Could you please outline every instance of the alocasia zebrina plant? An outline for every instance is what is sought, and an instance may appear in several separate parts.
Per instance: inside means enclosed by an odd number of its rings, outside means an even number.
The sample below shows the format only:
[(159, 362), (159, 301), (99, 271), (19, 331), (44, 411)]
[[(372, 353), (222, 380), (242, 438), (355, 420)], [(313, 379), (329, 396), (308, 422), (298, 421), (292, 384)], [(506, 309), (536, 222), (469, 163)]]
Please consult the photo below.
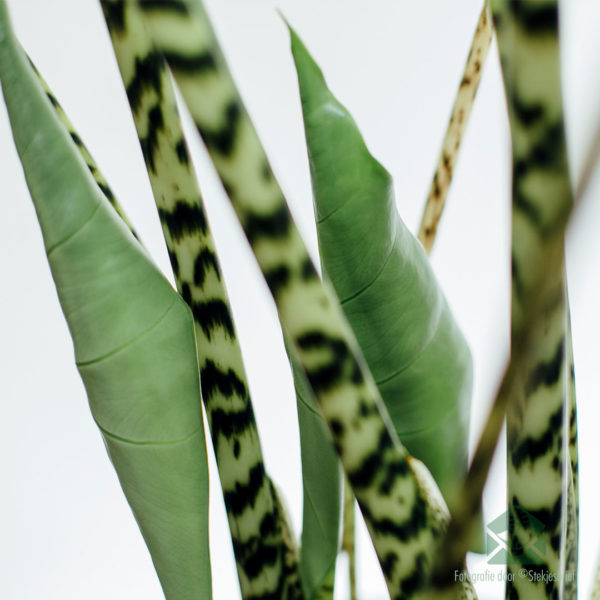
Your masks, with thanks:
[[(370, 154), (351, 116), (329, 91), (320, 70), (293, 31), (291, 36), (300, 89), (313, 186), (322, 278), (310, 258), (224, 60), (207, 15), (199, 1), (101, 2), (152, 186), (179, 294), (167, 283), (131, 231), (100, 172), (12, 34), (4, 1), (0, 5), (0, 76), (15, 139), (39, 219), (60, 301), (73, 337), (77, 364), (87, 389), (92, 412), (149, 549), (167, 599), (210, 597), (210, 562), (206, 522), (207, 480), (201, 401), (204, 405), (218, 464), (243, 598), (331, 598), (339, 532), (341, 463), (372, 538), (392, 598), (475, 594), (467, 580), (450, 581), (450, 573), (463, 568), (466, 546), (473, 538), (483, 484), (506, 405), (522, 418), (512, 397), (566, 380), (568, 354), (566, 301), (553, 305), (554, 282), (562, 289), (562, 264), (547, 262), (558, 257), (571, 204), (564, 150), (555, 151), (563, 126), (557, 87), (536, 86), (531, 107), (518, 102), (524, 76), (505, 57), (539, 57), (544, 63), (543, 81), (557, 81), (556, 48), (556, 5), (499, 3), (493, 7), (503, 53), (503, 27), (514, 28), (503, 60), (510, 113), (522, 120), (523, 130), (513, 125), (516, 215), (520, 206), (544, 235), (545, 177), (561, 207), (537, 253), (516, 227), (513, 239), (514, 338), (513, 364), (465, 483), (471, 383), (471, 356), (421, 246), (397, 216), (390, 175)], [(304, 509), (302, 544), (297, 547), (281, 497), (265, 469), (241, 355), (218, 259), (179, 118), (170, 72), (183, 97), (275, 301), (296, 384), (303, 463)], [(541, 510), (554, 473), (536, 472), (539, 501), (510, 496), (513, 512), (522, 504), (546, 519), (556, 555), (543, 567), (554, 573), (576, 563), (576, 428), (573, 416), (570, 433), (555, 430), (568, 421), (549, 418), (551, 468), (566, 475), (556, 486), (560, 498)], [(547, 455), (540, 433), (509, 422), (509, 435), (524, 438), (510, 450), (513, 468)], [(566, 386), (549, 413), (574, 416), (574, 390)], [(560, 352), (541, 339), (550, 311), (556, 310)], [(519, 287), (524, 272), (532, 292), (521, 297)], [(549, 286), (541, 283), (550, 268), (558, 268)], [(445, 538), (449, 515), (440, 489), (455, 517)], [(533, 184), (520, 181), (533, 171)], [(548, 117), (545, 106), (559, 108)], [(554, 598), (552, 585), (542, 593)]]

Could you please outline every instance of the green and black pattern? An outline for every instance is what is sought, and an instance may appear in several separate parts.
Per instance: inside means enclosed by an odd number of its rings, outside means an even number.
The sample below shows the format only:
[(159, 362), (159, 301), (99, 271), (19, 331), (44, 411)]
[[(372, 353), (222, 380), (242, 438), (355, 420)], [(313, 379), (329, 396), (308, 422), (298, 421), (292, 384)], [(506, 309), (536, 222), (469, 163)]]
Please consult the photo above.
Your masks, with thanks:
[(564, 546), (561, 550), (565, 557), (565, 572), (564, 597), (577, 599), (577, 575), (579, 547), (579, 522), (578, 451), (577, 418), (574, 362), (572, 342), (572, 332), (569, 314), (569, 319), (567, 323), (568, 363), (568, 375), (569, 379), (568, 388), (568, 438), (569, 466), (567, 496), (566, 535)]
[(294, 599), (300, 597), (294, 541), (265, 468), (240, 348), (237, 339), (230, 307), (215, 248), (179, 119), (173, 87), (163, 56), (155, 50), (146, 32), (136, 4), (132, 2), (104, 1), (103, 8), (140, 141), (178, 289), (192, 311), (194, 318), (202, 392), (214, 447), (226, 506), (243, 599)]
[[(496, 0), (491, 3), (497, 33), (510, 118), (513, 154), (512, 278), (512, 329), (513, 349), (525, 326), (524, 307), (537, 292), (535, 276), (548, 248), (548, 241), (562, 225), (573, 203), (568, 167), (561, 95), (558, 43), (558, 8), (555, 0), (541, 2)], [(567, 491), (571, 480), (575, 490), (576, 476), (569, 453), (571, 432), (576, 432), (574, 394), (569, 392), (568, 306), (563, 261), (558, 261), (547, 269), (545, 276), (556, 285), (553, 302), (543, 307), (545, 314), (533, 337), (515, 397), (511, 399), (507, 412), (508, 476), (509, 509), (515, 518), (510, 520), (509, 537), (510, 547), (521, 563), (566, 581), (559, 555), (567, 543)], [(518, 567), (508, 565), (515, 579), (507, 585), (507, 598), (562, 598), (561, 582), (536, 582), (517, 576)], [(530, 516), (542, 522), (550, 544), (543, 557), (535, 557), (525, 548), (532, 534)]]
[[(274, 298), (286, 337), (314, 392), (332, 434), (335, 446), (355, 493), (373, 540), (393, 599), (414, 597), (423, 585), (436, 541), (445, 526), (445, 518), (433, 505), (430, 494), (420, 485), (409, 457), (391, 429), (385, 408), (351, 331), (329, 285), (321, 282), (292, 219), (282, 194), (220, 52), (209, 22), (199, 2), (189, 3), (173, 1), (140, 3), (155, 43), (165, 56), (236, 212)], [(433, 482), (431, 488), (440, 494)]]
[(30, 58), (28, 56), (30, 64), (38, 78), (41, 86), (44, 92), (54, 108), (56, 113), (63, 125), (64, 125), (100, 189), (109, 202), (133, 234), (135, 238), (139, 240), (139, 237), (111, 189), (107, 181), (99, 169), (91, 154), (80, 137), (54, 94)]
[[(507, 409), (509, 413), (509, 476), (512, 468), (512, 490), (520, 485), (531, 504), (523, 506), (524, 501), (513, 493), (511, 508), (517, 519), (510, 532), (513, 552), (521, 563), (528, 564), (529, 556), (523, 552), (523, 541), (531, 540), (527, 512), (544, 523), (551, 544), (545, 560), (529, 566), (534, 570), (559, 575), (565, 586), (532, 582), (517, 575), (514, 565), (509, 565), (514, 581), (507, 589), (508, 598), (576, 597), (576, 578), (564, 576), (577, 568), (577, 436), (573, 363), (564, 278), (564, 234), (573, 203), (569, 184), (562, 123), (555, 28), (548, 28), (548, 7), (538, 3), (535, 8), (526, 8), (526, 4), (496, 2), (493, 18), (497, 26), (511, 121), (515, 170), (513, 194), (517, 197), (513, 210), (516, 226), (513, 231), (513, 322), (511, 359), (477, 447), (434, 569), (432, 596), (443, 597), (451, 582), (451, 574), (463, 564), (474, 519)], [(530, 30), (539, 31), (539, 38), (532, 41)], [(558, 562), (557, 545), (565, 561)], [(520, 25), (518, 15), (527, 17)], [(566, 433), (568, 422), (570, 433), (568, 443)], [(568, 364), (570, 381), (565, 380)], [(549, 136), (548, 129), (559, 132)]]

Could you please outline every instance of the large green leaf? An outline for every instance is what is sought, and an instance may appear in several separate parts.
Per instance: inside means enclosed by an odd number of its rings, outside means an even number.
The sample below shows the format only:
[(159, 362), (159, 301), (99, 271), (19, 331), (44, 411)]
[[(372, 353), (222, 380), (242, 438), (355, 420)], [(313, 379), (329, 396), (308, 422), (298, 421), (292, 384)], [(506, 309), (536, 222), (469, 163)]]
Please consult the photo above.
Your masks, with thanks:
[(472, 362), (468, 347), (452, 316), (422, 247), (405, 226), (397, 213), (391, 176), (370, 154), (351, 116), (329, 91), (320, 70), (296, 34), (292, 31), (292, 49), (298, 74), (312, 179), (320, 252), (324, 270), (331, 280), (375, 379), (399, 437), (410, 453), (425, 462), (449, 502), (466, 469), (472, 377)]
[(208, 490), (206, 453), (192, 318), (188, 308), (147, 256), (97, 186), (80, 154), (52, 107), (11, 30), (4, 0), (0, 0), (0, 77), (15, 140), (42, 230), (46, 250), (62, 308), (73, 338), (76, 361), (88, 394), (91, 410), (148, 547), (168, 600), (210, 598), (211, 586), (208, 541)]

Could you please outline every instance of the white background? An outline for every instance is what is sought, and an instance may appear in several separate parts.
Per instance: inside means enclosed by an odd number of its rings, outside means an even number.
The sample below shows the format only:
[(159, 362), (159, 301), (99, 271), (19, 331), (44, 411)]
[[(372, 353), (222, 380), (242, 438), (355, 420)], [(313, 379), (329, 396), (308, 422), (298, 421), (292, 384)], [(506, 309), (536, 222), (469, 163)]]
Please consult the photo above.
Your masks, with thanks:
[[(163, 596), (148, 555), (91, 418), (83, 387), (74, 366), (72, 346), (48, 268), (39, 229), (12, 142), (4, 107), (0, 103), (0, 382), (0, 597), (12, 600), (159, 599)], [(407, 225), (415, 232), (482, 0), (384, 0), (270, 1), (211, 0), (207, 3), (234, 75), (310, 250), (316, 256), (310, 185), (298, 94), (287, 31), (274, 9), (280, 7), (322, 67), (332, 90), (354, 115), (373, 153), (395, 177), (398, 207)], [(474, 441), (496, 387), (508, 347), (509, 252), (509, 141), (497, 54), (492, 45), (432, 259), (451, 306), (471, 346), (476, 366), (472, 437)], [(159, 266), (170, 277), (168, 262), (127, 103), (98, 3), (91, 0), (7, 0), (16, 31), (94, 155)], [(293, 389), (272, 302), (200, 144), (194, 144), (200, 177), (225, 274), (245, 358), (268, 469), (284, 491), (298, 535), (302, 514), (299, 450)], [(600, 450), (597, 361), (600, 250), (598, 185), (594, 185), (570, 232), (568, 260), (579, 406), (581, 517), (579, 585), (582, 599), (588, 596), (600, 534), (599, 493), (596, 459)], [(600, 5), (590, 0), (562, 2), (563, 60), (569, 142), (575, 179), (600, 117)], [(214, 599), (236, 600), (239, 594), (217, 477), (211, 481)], [(359, 588), (361, 600), (381, 600), (387, 595), (367, 536), (359, 530)], [(504, 511), (505, 498), (504, 454), (501, 446), (485, 497), (485, 516), (488, 521)], [(482, 597), (501, 598), (502, 586), (479, 585)], [(346, 563), (340, 560), (338, 599), (349, 597), (344, 584)], [(486, 569), (481, 559), (472, 563), (475, 572)]]

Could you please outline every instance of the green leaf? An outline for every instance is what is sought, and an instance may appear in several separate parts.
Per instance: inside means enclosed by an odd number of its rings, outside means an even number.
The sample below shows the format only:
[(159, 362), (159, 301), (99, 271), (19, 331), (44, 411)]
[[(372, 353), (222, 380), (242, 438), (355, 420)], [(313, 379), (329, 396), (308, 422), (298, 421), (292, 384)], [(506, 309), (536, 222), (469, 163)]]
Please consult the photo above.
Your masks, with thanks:
[(211, 588), (208, 536), (208, 494), (207, 463), (191, 312), (148, 257), (100, 191), (75, 146), (41, 88), (33, 70), (10, 29), (5, 2), (0, 0), (0, 77), (15, 140), (41, 226), (48, 258), (62, 307), (73, 338), (76, 361), (88, 394), (91, 409), (127, 497), (147, 544), (166, 596), (171, 600), (210, 598)]
[(331, 437), (313, 394), (300, 367), (294, 359), (292, 353), (288, 350), (291, 360), (297, 404), (301, 449), (303, 492), (303, 509), (302, 532), (300, 552), (300, 571), (303, 593), (306, 600), (332, 598), (336, 561), (339, 549), (339, 538), (341, 503), (341, 488), (340, 463), (334, 449)]
[(114, 195), (108, 183), (99, 169), (94, 159), (82, 140), (75, 130), (73, 125), (60, 104), (30, 58), (28, 57), (31, 65), (37, 76), (42, 89), (50, 101), (58, 117), (68, 132), (94, 179), (104, 195), (117, 213), (128, 227), (134, 236), (139, 240), (139, 238), (127, 216)]
[(467, 447), (472, 380), (472, 362), (468, 347), (452, 316), (422, 247), (403, 224), (396, 209), (391, 176), (370, 154), (353, 119), (327, 88), (321, 71), (295, 33), (291, 30), (293, 54), (298, 74), (312, 179), (320, 254), (325, 271), (331, 280), (375, 379), (399, 437), (408, 450), (428, 466), (449, 503), (467, 465)]

